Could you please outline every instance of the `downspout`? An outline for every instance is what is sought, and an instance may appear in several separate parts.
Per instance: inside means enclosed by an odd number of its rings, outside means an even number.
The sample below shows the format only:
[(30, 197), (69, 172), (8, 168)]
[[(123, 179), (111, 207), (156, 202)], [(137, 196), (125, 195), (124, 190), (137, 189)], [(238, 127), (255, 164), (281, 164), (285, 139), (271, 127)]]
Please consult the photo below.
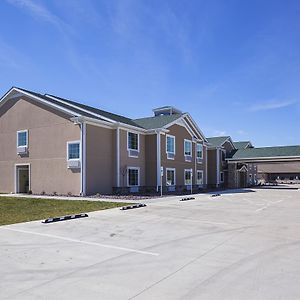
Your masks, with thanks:
[(216, 154), (216, 179), (217, 187), (219, 187), (220, 183), (220, 149), (218, 148), (216, 148), (217, 153)]
[(196, 182), (197, 178), (196, 179), (197, 173), (197, 143), (194, 139), (193, 143), (194, 141), (194, 147), (195, 145), (194, 150), (195, 148), (194, 159), (195, 164), (194, 165), (195, 169), (193, 173), (192, 180), (192, 187), (193, 185), (193, 178), (195, 178), (194, 181), (196, 186)]
[(81, 152), (80, 157), (81, 175), (81, 185), (80, 194), (83, 196), (87, 195), (86, 194), (86, 124), (84, 121), (80, 121), (80, 146)]
[(160, 131), (158, 130), (156, 131), (157, 137), (157, 185), (156, 189), (158, 193), (159, 189), (159, 188), (161, 184), (161, 138)]
[(207, 148), (205, 145), (205, 187), (207, 187), (208, 173), (207, 175), (208, 170), (207, 161), (208, 163), (207, 152)]
[(117, 187), (120, 187), (120, 130), (119, 125), (116, 130), (116, 170), (117, 178), (116, 183)]

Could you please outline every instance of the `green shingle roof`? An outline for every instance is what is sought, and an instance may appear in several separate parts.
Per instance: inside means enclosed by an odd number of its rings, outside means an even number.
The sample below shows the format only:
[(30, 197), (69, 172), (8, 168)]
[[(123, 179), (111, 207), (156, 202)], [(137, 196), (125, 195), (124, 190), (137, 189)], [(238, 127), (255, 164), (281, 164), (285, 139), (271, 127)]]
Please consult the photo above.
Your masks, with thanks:
[[(53, 95), (49, 94), (42, 95), (42, 94), (31, 91), (17, 87), (18, 89), (33, 95), (41, 98), (49, 102), (57, 105), (71, 110), (83, 116), (90, 117), (96, 119), (105, 120), (101, 118), (101, 116), (112, 120), (118, 122), (130, 125), (132, 126), (140, 127), (142, 127), (137, 124), (131, 119), (123, 116), (112, 113), (93, 107), (86, 105), (70, 100)], [(74, 105), (79, 108), (77, 109), (68, 105), (68, 104)], [(100, 117), (97, 117), (90, 113), (94, 113), (100, 115)], [(65, 102), (65, 103), (60, 102), (59, 100), (61, 100)], [(87, 111), (87, 112), (82, 111), (81, 109), (83, 109)], [(54, 100), (53, 98), (57, 99), (58, 100)], [(50, 96), (54, 98), (47, 97)]]
[(238, 149), (245, 149), (249, 143), (251, 146), (251, 142), (249, 141), (240, 141), (238, 142), (233, 142), (234, 146)]
[[(118, 122), (145, 129), (152, 129), (161, 128), (170, 123), (180, 118), (183, 114), (162, 115), (151, 117), (136, 119), (135, 120), (119, 115), (102, 110), (67, 99), (53, 95), (49, 94), (45, 94), (45, 95), (17, 87), (18, 89), (31, 94), (35, 96), (39, 97), (47, 101), (57, 105), (71, 110), (75, 113), (96, 119), (104, 120), (100, 117), (104, 117), (112, 120)], [(97, 117), (91, 113), (93, 113), (100, 115)], [(68, 105), (68, 104), (77, 106), (77, 108)], [(60, 100), (66, 102), (64, 103), (60, 102)]]
[(176, 120), (182, 116), (184, 114), (173, 114), (171, 115), (161, 115), (153, 117), (142, 118), (133, 120), (137, 125), (145, 129), (152, 129), (161, 128), (170, 123)]
[(207, 141), (214, 147), (219, 147), (229, 138), (231, 137), (229, 136), (221, 136), (219, 137), (213, 137), (207, 138)]
[(257, 158), (278, 157), (285, 157), (296, 156), (300, 157), (300, 145), (296, 146), (286, 146), (270, 147), (254, 148), (240, 149), (235, 152), (233, 152), (232, 159), (236, 159)]

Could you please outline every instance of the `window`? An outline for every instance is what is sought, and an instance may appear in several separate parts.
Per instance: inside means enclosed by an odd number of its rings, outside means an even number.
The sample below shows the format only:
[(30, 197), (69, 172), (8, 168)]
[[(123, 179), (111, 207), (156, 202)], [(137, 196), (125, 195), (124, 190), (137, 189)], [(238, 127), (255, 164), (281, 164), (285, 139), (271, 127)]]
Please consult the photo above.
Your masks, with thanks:
[(174, 186), (175, 184), (175, 169), (167, 168), (166, 171), (166, 185), (169, 186)]
[(139, 168), (134, 168), (130, 167), (132, 168), (128, 168), (128, 186), (139, 186)]
[(167, 135), (166, 138), (166, 152), (171, 154), (175, 154), (175, 136)]
[(197, 159), (199, 159), (199, 160), (203, 158), (203, 145), (199, 143), (196, 144)]
[(27, 147), (28, 145), (28, 131), (26, 130), (21, 130), (23, 131), (18, 131), (17, 134), (17, 147)]
[(221, 150), (222, 163), (223, 162), (225, 162), (226, 158), (226, 150)]
[(223, 183), (224, 181), (224, 173), (222, 172), (220, 172), (220, 182)]
[(139, 151), (139, 138), (138, 134), (130, 132), (128, 132), (128, 150), (132, 150)]
[(187, 170), (187, 168), (184, 172), (184, 177), (185, 185), (191, 185), (192, 183), (192, 170), (190, 169)]
[(201, 170), (197, 170), (197, 177), (196, 181), (198, 185), (203, 185), (203, 171)]
[(184, 140), (184, 155), (187, 156), (192, 156), (192, 142), (189, 140)]
[(68, 156), (67, 154), (68, 160), (79, 160), (80, 158), (80, 142), (68, 142)]

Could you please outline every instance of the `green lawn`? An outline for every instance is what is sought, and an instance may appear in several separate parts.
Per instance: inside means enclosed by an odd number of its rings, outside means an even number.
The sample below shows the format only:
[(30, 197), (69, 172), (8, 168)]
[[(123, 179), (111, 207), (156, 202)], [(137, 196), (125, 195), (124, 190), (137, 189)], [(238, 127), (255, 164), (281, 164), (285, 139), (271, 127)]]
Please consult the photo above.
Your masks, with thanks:
[(0, 197), (0, 225), (5, 225), (10, 224), (44, 219), (52, 217), (64, 216), (64, 215), (95, 211), (128, 205), (128, 203), (118, 203), (108, 202), (92, 201), (70, 200), (39, 199), (27, 198), (5, 197)]

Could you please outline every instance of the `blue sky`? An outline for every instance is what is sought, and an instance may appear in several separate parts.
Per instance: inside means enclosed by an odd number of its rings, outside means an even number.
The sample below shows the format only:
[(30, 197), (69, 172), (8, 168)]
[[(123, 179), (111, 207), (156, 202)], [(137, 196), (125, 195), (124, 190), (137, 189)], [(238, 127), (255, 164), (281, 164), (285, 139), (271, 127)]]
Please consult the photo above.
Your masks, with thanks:
[(5, 0), (0, 2), (0, 91), (2, 95), (12, 86), (18, 86), (43, 93), (51, 93), (134, 118), (149, 116), (153, 108), (164, 105), (172, 105), (190, 113), (207, 136), (230, 135), (236, 140), (250, 140), (257, 146), (286, 145), (300, 144), (299, 118), (300, 114), (300, 1), (253, 0), (249, 1), (215, 0), (166, 1), (150, 0), (94, 0), (44, 0)]

